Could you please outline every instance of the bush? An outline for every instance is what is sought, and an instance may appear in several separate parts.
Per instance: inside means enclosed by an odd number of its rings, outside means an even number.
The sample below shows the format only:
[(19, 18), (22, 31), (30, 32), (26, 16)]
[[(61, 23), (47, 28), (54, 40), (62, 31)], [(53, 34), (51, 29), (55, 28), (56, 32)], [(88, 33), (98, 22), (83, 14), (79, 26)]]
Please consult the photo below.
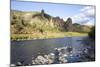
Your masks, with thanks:
[(96, 26), (92, 27), (90, 32), (88, 34), (89, 38), (93, 40), (95, 40), (95, 27)]

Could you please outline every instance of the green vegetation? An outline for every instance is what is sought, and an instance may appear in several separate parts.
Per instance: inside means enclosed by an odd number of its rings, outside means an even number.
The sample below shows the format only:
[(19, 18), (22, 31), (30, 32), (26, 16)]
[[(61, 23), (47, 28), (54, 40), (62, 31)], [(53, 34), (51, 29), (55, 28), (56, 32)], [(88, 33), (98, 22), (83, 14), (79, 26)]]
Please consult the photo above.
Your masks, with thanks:
[(96, 26), (92, 27), (90, 32), (88, 33), (89, 37), (93, 40), (95, 40), (95, 27)]
[(87, 33), (83, 33), (73, 32), (46, 32), (42, 34), (41, 33), (27, 34), (12, 34), (11, 36), (11, 40), (27, 40), (34, 39), (38, 39), (51, 38), (59, 38), (64, 37), (77, 36), (87, 36), (88, 34)]
[(11, 13), (11, 40), (24, 40), (33, 39), (37, 39), (52, 38), (62, 37), (73, 36), (86, 36), (89, 31), (90, 33), (91, 28), (90, 26), (82, 25), (76, 23), (72, 24), (72, 20), (73, 19), (69, 18), (65, 21), (59, 17), (53, 17), (47, 14), (46, 14), (44, 10), (41, 10), (41, 12), (34, 12), (36, 11), (31, 12), (27, 12), (12, 10)]

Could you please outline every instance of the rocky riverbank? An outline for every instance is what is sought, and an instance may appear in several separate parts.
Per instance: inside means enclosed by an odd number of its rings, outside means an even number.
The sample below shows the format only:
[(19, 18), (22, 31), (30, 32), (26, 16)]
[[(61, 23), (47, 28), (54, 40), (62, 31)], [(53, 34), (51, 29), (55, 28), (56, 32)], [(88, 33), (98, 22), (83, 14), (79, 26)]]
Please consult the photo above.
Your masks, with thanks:
[[(67, 63), (68, 62), (67, 58), (72, 51), (72, 48), (70, 47), (64, 47), (60, 48), (56, 48), (54, 49), (54, 53), (50, 53), (48, 54), (43, 56), (41, 55), (37, 56), (34, 60), (34, 57), (32, 57), (32, 63), (26, 65), (30, 66), (28, 65), (39, 65), (50, 64), (54, 64)], [(27, 66), (25, 65), (22, 63), (24, 62), (18, 62), (15, 64), (11, 64), (12, 67), (15, 66)]]
[[(67, 63), (69, 61), (65, 58), (67, 58), (69, 53), (66, 51), (70, 48), (65, 47), (61, 48), (57, 48), (53, 49), (56, 51), (53, 53), (51, 53), (47, 55), (41, 56), (42, 55), (38, 56), (36, 56), (38, 57), (32, 60), (32, 64), (37, 64), (35, 65), (42, 64), (54, 64), (63, 63)], [(71, 48), (70, 49), (71, 51)]]
[[(84, 50), (80, 51), (78, 52), (80, 53), (74, 54), (73, 53), (73, 49), (70, 45), (70, 47), (66, 47), (56, 48), (54, 49), (54, 53), (50, 53), (46, 55), (38, 55), (35, 59), (33, 55), (32, 57), (32, 62), (29, 64), (23, 64), (23, 62), (18, 62), (15, 64), (11, 64), (11, 67), (20, 66), (25, 66), (38, 65), (52, 64), (58, 64), (67, 63), (80, 62), (95, 61), (90, 59), (92, 58), (93, 60), (94, 57), (94, 53), (90, 54), (90, 49), (92, 48), (85, 48)], [(91, 57), (92, 55), (93, 57)]]

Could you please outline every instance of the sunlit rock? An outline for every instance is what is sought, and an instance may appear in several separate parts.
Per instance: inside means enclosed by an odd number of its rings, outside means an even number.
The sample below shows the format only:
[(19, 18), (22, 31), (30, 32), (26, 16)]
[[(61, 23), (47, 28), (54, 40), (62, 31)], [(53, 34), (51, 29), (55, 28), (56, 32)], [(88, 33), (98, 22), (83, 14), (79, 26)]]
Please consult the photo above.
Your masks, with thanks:
[(35, 59), (35, 63), (38, 64), (46, 64), (48, 62), (47, 58), (46, 60), (43, 56), (39, 56)]
[(12, 67), (13, 67), (17, 66), (14, 64), (9, 65)]
[(22, 66), (22, 63), (21, 62), (17, 62), (17, 66)]

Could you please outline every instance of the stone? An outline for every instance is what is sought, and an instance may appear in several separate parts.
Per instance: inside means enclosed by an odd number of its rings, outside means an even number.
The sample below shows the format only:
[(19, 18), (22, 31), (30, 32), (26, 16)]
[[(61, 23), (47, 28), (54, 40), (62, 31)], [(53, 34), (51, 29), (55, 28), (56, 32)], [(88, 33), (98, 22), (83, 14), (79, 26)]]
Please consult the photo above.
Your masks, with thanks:
[(33, 65), (36, 64), (34, 60), (32, 60), (32, 63)]
[(67, 59), (64, 57), (63, 56), (59, 57), (60, 64), (61, 63), (67, 63)]
[(14, 64), (9, 65), (12, 67), (13, 67), (17, 66)]
[(17, 66), (22, 66), (22, 63), (21, 62), (17, 62)]
[(47, 59), (42, 56), (38, 56), (35, 60), (36, 64), (45, 64), (49, 61)]
[(54, 59), (55, 58), (55, 54), (53, 53), (51, 53), (48, 55), (50, 59)]
[(48, 60), (48, 64), (52, 64), (54, 61), (55, 60), (49, 59)]

